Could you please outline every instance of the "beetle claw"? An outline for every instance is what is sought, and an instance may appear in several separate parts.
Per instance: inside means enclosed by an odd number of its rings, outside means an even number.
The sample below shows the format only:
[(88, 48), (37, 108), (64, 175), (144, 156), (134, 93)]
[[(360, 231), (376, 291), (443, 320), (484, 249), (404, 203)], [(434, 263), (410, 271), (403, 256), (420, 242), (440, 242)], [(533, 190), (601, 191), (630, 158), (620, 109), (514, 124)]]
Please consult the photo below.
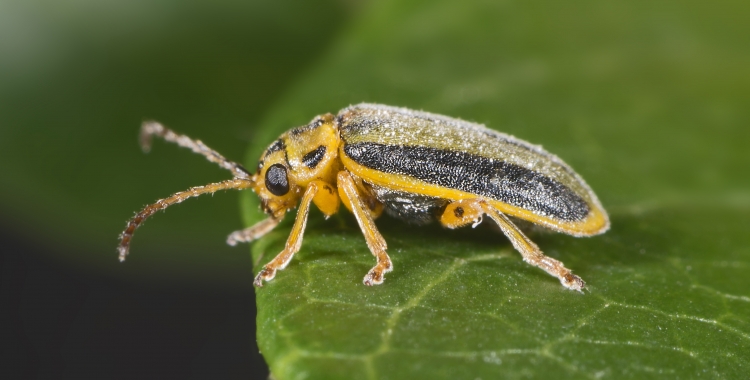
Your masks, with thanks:
[(377, 266), (370, 270), (363, 280), (364, 285), (370, 286), (382, 284), (384, 280), (383, 272)]
[(268, 281), (272, 280), (275, 276), (276, 270), (265, 267), (258, 273), (258, 274), (255, 278), (253, 284), (258, 287), (262, 287), (263, 285), (263, 280)]
[(585, 286), (585, 282), (579, 276), (569, 273), (560, 279), (563, 286), (569, 289), (578, 291), (582, 293), (582, 290)]

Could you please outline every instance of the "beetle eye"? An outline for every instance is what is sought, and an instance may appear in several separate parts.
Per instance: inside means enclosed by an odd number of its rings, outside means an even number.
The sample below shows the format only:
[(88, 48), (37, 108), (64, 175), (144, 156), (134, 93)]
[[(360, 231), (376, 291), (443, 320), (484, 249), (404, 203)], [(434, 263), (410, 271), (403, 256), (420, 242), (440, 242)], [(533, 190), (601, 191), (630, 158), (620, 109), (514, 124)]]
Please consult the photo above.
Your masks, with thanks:
[(269, 167), (265, 175), (265, 185), (268, 190), (273, 194), (278, 196), (282, 196), (289, 192), (289, 183), (287, 177), (287, 171), (285, 167), (281, 164), (277, 163)]

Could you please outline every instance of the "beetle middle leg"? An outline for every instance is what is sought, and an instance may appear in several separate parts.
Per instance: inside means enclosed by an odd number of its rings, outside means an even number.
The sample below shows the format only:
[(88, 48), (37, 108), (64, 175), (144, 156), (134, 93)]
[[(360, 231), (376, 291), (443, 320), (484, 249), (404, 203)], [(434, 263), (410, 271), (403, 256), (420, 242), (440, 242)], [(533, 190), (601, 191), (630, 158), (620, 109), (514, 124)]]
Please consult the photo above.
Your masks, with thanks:
[(441, 223), (448, 228), (456, 228), (472, 223), (476, 224), (481, 221), (482, 215), (487, 215), (498, 225), (511, 242), (516, 250), (520, 252), (526, 262), (538, 267), (559, 279), (563, 286), (569, 289), (581, 291), (585, 284), (581, 278), (575, 275), (559, 261), (543, 254), (539, 247), (527, 237), (512, 223), (508, 217), (484, 200), (478, 199), (471, 199), (453, 202), (447, 206), (440, 219)]
[(354, 179), (350, 173), (346, 171), (340, 171), (337, 177), (337, 183), (340, 196), (347, 208), (351, 210), (355, 217), (362, 231), (369, 249), (376, 258), (377, 262), (376, 266), (372, 268), (364, 278), (363, 283), (369, 286), (383, 283), (385, 273), (390, 272), (393, 268), (392, 262), (386, 252), (387, 244), (374, 223), (373, 212), (378, 208), (373, 206), (369, 206), (364, 198), (368, 194), (362, 194), (359, 189)]

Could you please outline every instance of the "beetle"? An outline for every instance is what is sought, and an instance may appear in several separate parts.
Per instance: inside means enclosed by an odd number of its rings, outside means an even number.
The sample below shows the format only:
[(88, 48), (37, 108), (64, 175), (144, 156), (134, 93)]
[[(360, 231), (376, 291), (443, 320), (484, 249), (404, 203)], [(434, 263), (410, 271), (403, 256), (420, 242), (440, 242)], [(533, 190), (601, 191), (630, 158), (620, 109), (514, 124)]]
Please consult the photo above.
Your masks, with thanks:
[(586, 283), (557, 260), (546, 256), (508, 217), (525, 220), (556, 231), (579, 237), (601, 234), (610, 228), (609, 218), (598, 199), (585, 181), (560, 159), (537, 146), (477, 124), (436, 114), (376, 104), (359, 104), (341, 110), (337, 115), (327, 114), (315, 117), (309, 124), (289, 130), (268, 146), (262, 155), (254, 173), (227, 159), (201, 142), (176, 133), (153, 121), (143, 123), (140, 138), (144, 151), (149, 151), (153, 135), (190, 149), (231, 172), (235, 178), (216, 183), (190, 188), (147, 206), (129, 221), (118, 246), (120, 260), (125, 261), (134, 232), (143, 221), (157, 211), (199, 195), (229, 189), (251, 189), (259, 196), (262, 210), (269, 216), (253, 226), (229, 234), (227, 242), (232, 245), (257, 239), (274, 229), (288, 212), (298, 206), (296, 218), (284, 249), (261, 269), (253, 283), (259, 287), (274, 278), (278, 270), (284, 269), (300, 249), (311, 202), (327, 217), (337, 213), (341, 202), (353, 214), (377, 263), (363, 279), (365, 285), (381, 284), (393, 265), (386, 251), (387, 245), (374, 222), (383, 212), (417, 225), (436, 220), (451, 229), (469, 225), (477, 226), (486, 215), (497, 224), (526, 262), (558, 278), (565, 288), (581, 291)]

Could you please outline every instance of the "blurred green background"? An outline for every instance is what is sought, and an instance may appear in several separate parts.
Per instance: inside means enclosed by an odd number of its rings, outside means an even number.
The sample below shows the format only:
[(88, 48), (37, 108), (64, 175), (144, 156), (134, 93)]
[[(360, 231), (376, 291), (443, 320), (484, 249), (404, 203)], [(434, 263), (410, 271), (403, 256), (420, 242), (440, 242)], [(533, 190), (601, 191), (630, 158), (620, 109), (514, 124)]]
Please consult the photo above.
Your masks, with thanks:
[(255, 316), (251, 261), (246, 247), (230, 248), (224, 242), (228, 233), (242, 227), (236, 192), (207, 197), (158, 215), (136, 236), (131, 261), (118, 264), (115, 247), (126, 220), (144, 205), (188, 187), (228, 178), (227, 173), (186, 150), (157, 142), (151, 154), (142, 154), (137, 142), (138, 130), (143, 119), (154, 119), (205, 142), (227, 156), (240, 161), (267, 108), (326, 51), (326, 47), (359, 8), (358, 2), (327, 1), (305, 2), (283, 1), (1, 1), (0, 8), (0, 225), (2, 229), (2, 312), (10, 321), (3, 346), (7, 354), (2, 364), (11, 374), (82, 375), (138, 374), (152, 364), (174, 377), (201, 374), (264, 377), (265, 367), (254, 343)]
[[(750, 31), (748, 2), (649, 1), (501, 2), (362, 1), (264, 2), (212, 1), (0, 1), (0, 226), (2, 230), (2, 313), (11, 320), (7, 352), (22, 357), (9, 368), (24, 374), (68, 375), (121, 373), (136, 376), (141, 366), (160, 364), (164, 374), (190, 376), (233, 374), (263, 377), (266, 370), (254, 347), (255, 299), (251, 284), (253, 264), (246, 248), (225, 246), (226, 234), (243, 226), (236, 192), (195, 199), (155, 216), (136, 234), (128, 262), (116, 261), (117, 236), (130, 216), (145, 204), (188, 187), (228, 178), (227, 173), (186, 150), (158, 142), (147, 156), (137, 145), (137, 131), (143, 119), (156, 119), (181, 132), (200, 139), (229, 158), (253, 165), (259, 150), (283, 130), (307, 122), (312, 116), (363, 101), (410, 107), (480, 122), (539, 144), (562, 157), (584, 176), (613, 215), (644, 212), (668, 205), (671, 212), (713, 209), (707, 224), (746, 222), (750, 197), (746, 146), (750, 138)], [(731, 241), (722, 243), (746, 263), (749, 251)], [(253, 220), (254, 207), (245, 207), (246, 220)], [(615, 224), (610, 239), (622, 239)], [(743, 288), (738, 279), (726, 289)], [(660, 235), (657, 225), (649, 224), (654, 236)]]
[[(353, 10), (338, 2), (319, 2), (306, 5), (289, 2), (109, 1), (4, 1), (0, 14), (2, 31), (0, 121), (3, 221), (25, 237), (65, 252), (61, 260), (94, 271), (108, 271), (160, 282), (202, 282), (206, 286), (244, 286), (225, 271), (244, 272), (247, 255), (220, 245), (230, 231), (242, 227), (237, 209), (237, 193), (196, 200), (190, 207), (179, 207), (155, 219), (160, 221), (139, 232), (132, 262), (112, 266), (110, 254), (127, 219), (146, 204), (188, 187), (225, 179), (228, 174), (197, 156), (173, 146), (157, 143), (150, 155), (142, 154), (137, 139), (141, 121), (152, 118), (205, 142), (228, 157), (241, 160), (265, 110), (318, 59), (343, 22), (325, 22), (314, 28), (311, 20), (342, 20)], [(169, 260), (170, 271), (155, 262)], [(224, 258), (234, 265), (213, 265)]]

